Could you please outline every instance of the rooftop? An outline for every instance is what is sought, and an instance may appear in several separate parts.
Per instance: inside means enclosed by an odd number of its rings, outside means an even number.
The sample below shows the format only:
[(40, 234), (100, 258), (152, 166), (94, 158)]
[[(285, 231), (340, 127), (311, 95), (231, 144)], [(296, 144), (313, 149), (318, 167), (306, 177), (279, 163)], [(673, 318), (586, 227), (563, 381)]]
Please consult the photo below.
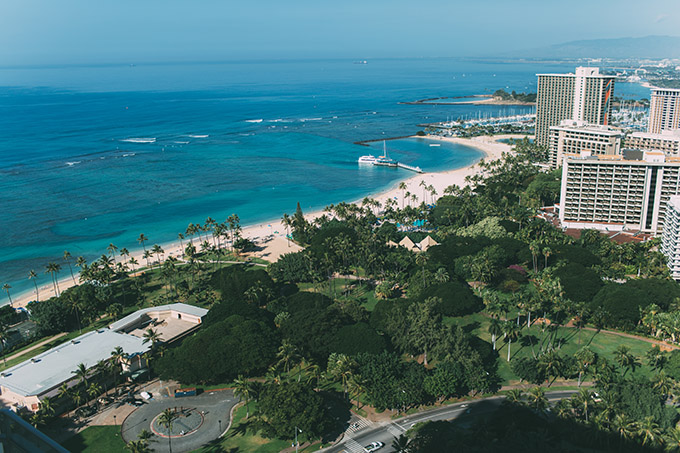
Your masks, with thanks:
[(138, 323), (140, 319), (146, 317), (150, 319), (160, 313), (165, 312), (174, 311), (185, 314), (201, 317), (205, 316), (209, 310), (182, 303), (171, 304), (146, 308), (137, 311), (113, 323), (109, 327), (110, 329), (116, 331), (120, 331)]
[(144, 353), (150, 348), (150, 344), (143, 344), (143, 339), (106, 329), (101, 329), (80, 336), (71, 341), (51, 349), (31, 359), (21, 363), (4, 371), (0, 376), (0, 385), (20, 395), (26, 396), (42, 394), (74, 377), (72, 372), (83, 362), (89, 369), (101, 360), (108, 359), (116, 346), (121, 346), (126, 354)]
[(591, 124), (586, 122), (568, 119), (566, 120), (562, 120), (558, 126), (551, 126), (550, 129), (576, 131), (593, 132), (601, 135), (616, 136), (622, 136), (623, 132), (619, 129), (611, 126)]

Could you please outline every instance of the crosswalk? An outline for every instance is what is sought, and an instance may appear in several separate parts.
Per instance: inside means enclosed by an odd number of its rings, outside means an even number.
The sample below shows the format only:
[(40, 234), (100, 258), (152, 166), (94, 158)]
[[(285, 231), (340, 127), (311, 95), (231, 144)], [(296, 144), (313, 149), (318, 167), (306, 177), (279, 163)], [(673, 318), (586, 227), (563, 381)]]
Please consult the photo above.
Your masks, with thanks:
[(400, 427), (399, 426), (392, 423), (390, 423), (387, 427), (388, 432), (394, 436), (397, 437), (404, 433), (406, 431)]
[(363, 447), (363, 446), (353, 439), (351, 438), (347, 438), (344, 443), (344, 448), (347, 453), (365, 453), (366, 450)]
[(352, 421), (347, 429), (346, 428), (345, 435), (350, 437), (353, 433), (366, 428), (368, 428), (374, 425), (374, 423), (366, 419), (360, 418)]

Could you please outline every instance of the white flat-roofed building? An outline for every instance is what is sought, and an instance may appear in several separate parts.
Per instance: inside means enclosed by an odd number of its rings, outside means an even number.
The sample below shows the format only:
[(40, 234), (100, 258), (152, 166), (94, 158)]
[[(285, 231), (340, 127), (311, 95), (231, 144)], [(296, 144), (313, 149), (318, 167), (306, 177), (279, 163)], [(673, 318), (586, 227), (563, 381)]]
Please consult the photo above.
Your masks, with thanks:
[(0, 404), (16, 409), (24, 407), (32, 411), (37, 411), (41, 400), (47, 397), (55, 397), (58, 393), (58, 388), (65, 382), (75, 385), (76, 378), (72, 372), (82, 363), (89, 369), (101, 361), (109, 359), (113, 350), (118, 347), (122, 348), (127, 357), (122, 364), (125, 371), (134, 372), (145, 367), (146, 363), (142, 356), (152, 345), (144, 342), (143, 334), (147, 329), (151, 328), (160, 335), (160, 339), (165, 342), (170, 342), (182, 337), (198, 328), (208, 310), (190, 305), (178, 303), (142, 309), (127, 316), (105, 328), (87, 333), (60, 345), (6, 370), (0, 374)]
[(149, 350), (151, 344), (143, 344), (142, 338), (120, 333), (106, 329), (101, 329), (80, 336), (70, 341), (49, 350), (0, 373), (0, 398), (7, 406), (24, 407), (32, 411), (37, 411), (41, 400), (47, 397), (54, 397), (62, 383), (73, 380), (74, 376), (73, 372), (81, 362), (89, 368), (94, 366), (101, 360), (108, 359), (115, 348), (121, 346), (125, 353), (133, 358), (129, 369), (133, 371), (141, 367), (141, 358), (134, 360), (138, 356)]
[(628, 148), (644, 150), (652, 150), (661, 151), (668, 156), (680, 156), (680, 130), (665, 130), (660, 133), (636, 132), (629, 134), (625, 139), (625, 147)]
[(662, 232), (669, 197), (680, 194), (680, 159), (666, 156), (658, 151), (645, 152), (637, 150), (624, 150), (622, 155), (614, 156), (594, 156), (587, 152), (576, 155), (566, 156), (563, 165), (560, 205), (560, 221), (563, 227), (572, 228), (591, 228), (612, 231), (630, 230), (656, 234)]
[(661, 251), (667, 258), (667, 264), (673, 279), (680, 280), (680, 196), (670, 196), (667, 205), (664, 227), (662, 235)]
[(649, 119), (648, 132), (658, 134), (665, 130), (680, 129), (680, 89), (658, 88), (653, 88), (651, 93), (650, 106), (650, 115)]
[(550, 127), (559, 125), (561, 121), (568, 119), (607, 126), (610, 122), (615, 76), (601, 75), (598, 68), (584, 67), (577, 67), (575, 73), (563, 74), (538, 74), (536, 122), (536, 141), (538, 145), (549, 146), (549, 135)]
[(610, 126), (590, 124), (582, 121), (568, 120), (562, 120), (559, 126), (550, 126), (549, 153), (548, 160), (552, 168), (561, 167), (564, 154), (578, 154), (584, 151), (588, 151), (593, 155), (620, 155), (623, 132), (619, 129)]

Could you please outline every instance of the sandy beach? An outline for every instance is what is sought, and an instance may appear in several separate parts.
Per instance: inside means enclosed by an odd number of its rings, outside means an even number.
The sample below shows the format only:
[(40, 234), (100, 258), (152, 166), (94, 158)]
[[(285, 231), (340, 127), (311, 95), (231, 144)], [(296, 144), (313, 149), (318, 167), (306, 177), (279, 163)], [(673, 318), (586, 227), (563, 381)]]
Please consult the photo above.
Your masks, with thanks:
[[(386, 191), (366, 196), (375, 199), (383, 205), (387, 199), (396, 199), (400, 208), (402, 204), (402, 191), (398, 187), (402, 181), (407, 185), (405, 192), (409, 192), (417, 197), (416, 204), (421, 204), (424, 190), (420, 185), (422, 181), (436, 190), (435, 200), (443, 194), (445, 188), (452, 185), (467, 186), (465, 178), (479, 172), (478, 161), (469, 166), (449, 171), (442, 172), (418, 174), (398, 182), (391, 188)], [(300, 246), (286, 239), (286, 229), (280, 218), (268, 222), (243, 227), (242, 235), (255, 243), (258, 250), (244, 255), (258, 257), (270, 262), (276, 262), (282, 254), (300, 251)], [(445, 141), (472, 147), (484, 153), (483, 159), (487, 161), (499, 159), (503, 153), (512, 151), (510, 145), (498, 142), (500, 139), (524, 137), (520, 135), (476, 136), (469, 139), (448, 137), (428, 136), (427, 139)], [(61, 263), (62, 267), (62, 275), (69, 275), (59, 280), (58, 284), (61, 291), (75, 285), (78, 280), (76, 272), (74, 282), (65, 263)], [(13, 297), (13, 307), (23, 307), (35, 299), (35, 290), (22, 293)], [(182, 254), (180, 241), (160, 244), (165, 252), (163, 257), (173, 256), (179, 258)], [(55, 295), (52, 284), (39, 285), (40, 300), (46, 300)], [(142, 247), (131, 251), (131, 255), (141, 264), (145, 263)], [(305, 214), (305, 217), (310, 221), (323, 214), (323, 210)], [(432, 203), (431, 197), (428, 192), (426, 203)], [(361, 203), (360, 199), (353, 203)], [(183, 246), (189, 241), (185, 240)]]

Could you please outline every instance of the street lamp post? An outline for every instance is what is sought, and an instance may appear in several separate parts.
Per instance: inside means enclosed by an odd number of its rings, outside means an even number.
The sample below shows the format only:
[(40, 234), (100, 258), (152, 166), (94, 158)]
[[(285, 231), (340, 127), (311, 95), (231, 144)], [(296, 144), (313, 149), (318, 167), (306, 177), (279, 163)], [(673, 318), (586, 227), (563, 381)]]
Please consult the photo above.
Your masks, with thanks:
[(298, 432), (301, 433), (302, 433), (302, 429), (301, 431), (296, 425), (295, 430), (295, 445), (296, 453), (298, 452), (299, 443), (298, 442)]
[(222, 419), (218, 420), (219, 428), (219, 435), (220, 437), (222, 433), (221, 424), (221, 420)]
[[(117, 429), (117, 423), (116, 416), (114, 413), (113, 417), (114, 421), (114, 425), (116, 426)], [(118, 435), (118, 432), (116, 432), (116, 435)]]

